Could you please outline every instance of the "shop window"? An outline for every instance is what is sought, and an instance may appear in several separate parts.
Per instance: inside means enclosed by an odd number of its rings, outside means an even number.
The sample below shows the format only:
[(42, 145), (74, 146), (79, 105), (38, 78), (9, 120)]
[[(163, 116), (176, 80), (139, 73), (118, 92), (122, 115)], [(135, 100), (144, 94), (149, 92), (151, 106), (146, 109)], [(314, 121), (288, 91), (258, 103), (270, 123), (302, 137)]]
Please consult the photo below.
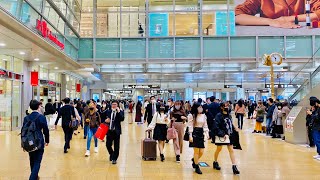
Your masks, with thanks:
[(79, 24), (78, 20), (75, 16), (68, 7), (67, 12), (67, 13), (66, 17), (68, 21), (69, 23), (70, 21), (70, 23), (77, 32), (79, 31)]
[(183, 0), (175, 0), (175, 10), (178, 11), (198, 11), (200, 6), (200, 1), (202, 0), (187, 0), (189, 1)]
[(122, 13), (122, 32), (121, 37), (144, 37), (145, 35), (145, 13)]
[(26, 3), (24, 2), (22, 6), (21, 14), (20, 19), (24, 25), (25, 25), (29, 28), (31, 29), (35, 29), (36, 25), (37, 18), (38, 19), (40, 18), (39, 14)]
[(13, 71), (14, 73), (23, 74), (23, 60), (16, 58), (14, 58), (14, 62)]
[(120, 0), (97, 0), (97, 7), (98, 11), (109, 12), (116, 12), (120, 11)]
[[(204, 0), (203, 3), (202, 9), (205, 10), (222, 10), (222, 9), (226, 10), (228, 7), (228, 0)], [(229, 5), (230, 9), (234, 9), (232, 8), (236, 5), (234, 5), (234, 0), (229, 0)]]
[(6, 0), (0, 0), (0, 6), (4, 9), (12, 14), (12, 15), (17, 16), (16, 9), (17, 11), (17, 2), (18, 4), (17, 0), (8, 1)]
[(12, 108), (12, 81), (10, 80), (0, 79), (0, 119), (1, 119), (0, 124), (0, 131), (10, 131), (12, 126), (11, 124), (12, 114), (11, 112)]
[(175, 35), (178, 36), (198, 36), (199, 34), (198, 17), (198, 13), (192, 12), (183, 12), (179, 13), (176, 13), (175, 16)]
[(172, 11), (173, 9), (174, 0), (158, 1), (160, 0), (149, 0), (149, 10), (152, 11)]
[(122, 9), (123, 7), (122, 11), (145, 11), (145, 7), (146, 7), (145, 5), (146, 1), (144, 0), (122, 0)]
[(157, 12), (153, 12), (155, 13), (149, 13), (149, 36), (152, 37), (160, 37), (173, 36), (174, 32), (173, 26), (174, 18), (175, 17), (173, 13)]
[(53, 1), (54, 3), (58, 8), (63, 15), (66, 15), (66, 9), (67, 7), (65, 2), (63, 1), (65, 0), (55, 0)]
[(42, 6), (42, 4), (43, 0), (28, 0), (29, 3), (39, 11), (41, 12)]
[(0, 68), (3, 69), (10, 71), (12, 70), (12, 57), (10, 56), (4, 55), (0, 55)]
[(40, 68), (39, 79), (48, 80), (48, 69), (41, 67)]

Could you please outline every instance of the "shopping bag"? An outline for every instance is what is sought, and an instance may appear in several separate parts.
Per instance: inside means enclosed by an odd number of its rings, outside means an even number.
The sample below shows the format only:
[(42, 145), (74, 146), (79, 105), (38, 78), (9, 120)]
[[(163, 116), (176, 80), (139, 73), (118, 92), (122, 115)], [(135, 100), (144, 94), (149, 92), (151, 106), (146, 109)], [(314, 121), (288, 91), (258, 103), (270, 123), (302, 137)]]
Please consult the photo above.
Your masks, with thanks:
[(104, 139), (109, 129), (109, 126), (107, 124), (103, 123), (101, 123), (96, 133), (95, 132), (95, 137), (101, 140), (105, 140)]
[(62, 125), (62, 118), (59, 118), (58, 123), (57, 125), (61, 127)]

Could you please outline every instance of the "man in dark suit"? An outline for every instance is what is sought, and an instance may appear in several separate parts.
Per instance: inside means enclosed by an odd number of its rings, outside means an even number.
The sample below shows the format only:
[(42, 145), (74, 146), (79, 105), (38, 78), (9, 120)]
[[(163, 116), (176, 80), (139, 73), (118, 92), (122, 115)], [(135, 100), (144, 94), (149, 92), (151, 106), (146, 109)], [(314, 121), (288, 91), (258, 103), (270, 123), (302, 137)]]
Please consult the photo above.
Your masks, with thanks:
[[(119, 102), (117, 101), (112, 101), (111, 110), (108, 110), (107, 113), (107, 118), (105, 122), (108, 123), (109, 123), (109, 130), (107, 134), (106, 146), (110, 156), (109, 159), (111, 162), (112, 160), (112, 164), (116, 164), (119, 156), (120, 144), (120, 136), (122, 132), (121, 127), (121, 122), (124, 121), (124, 113), (119, 107)], [(112, 144), (114, 145), (114, 149), (112, 148)]]
[[(46, 118), (38, 112), (38, 111), (40, 107), (40, 103), (36, 100), (32, 100), (29, 105), (32, 111), (32, 113), (24, 118), (23, 125), (24, 125), (30, 121), (35, 121), (37, 130), (42, 136), (40, 136), (41, 146), (38, 150), (31, 152), (29, 152), (29, 156), (31, 172), (30, 179), (39, 179), (38, 175), (40, 168), (44, 152), (44, 147), (49, 145), (49, 131), (47, 123)], [(43, 140), (43, 135), (44, 135), (44, 139)]]
[(65, 142), (64, 149), (64, 153), (68, 153), (68, 149), (70, 149), (70, 141), (72, 138), (73, 130), (69, 125), (71, 121), (71, 116), (75, 117), (76, 119), (74, 107), (70, 105), (70, 99), (68, 98), (66, 98), (62, 101), (66, 104), (62, 107), (61, 108), (55, 123), (55, 129), (57, 129), (57, 125), (60, 118), (62, 117), (62, 126), (65, 136)]
[(150, 98), (150, 102), (147, 106), (145, 112), (144, 119), (145, 123), (147, 120), (149, 126), (150, 122), (151, 123), (153, 116), (157, 111), (157, 106), (155, 98), (155, 96), (151, 96)]

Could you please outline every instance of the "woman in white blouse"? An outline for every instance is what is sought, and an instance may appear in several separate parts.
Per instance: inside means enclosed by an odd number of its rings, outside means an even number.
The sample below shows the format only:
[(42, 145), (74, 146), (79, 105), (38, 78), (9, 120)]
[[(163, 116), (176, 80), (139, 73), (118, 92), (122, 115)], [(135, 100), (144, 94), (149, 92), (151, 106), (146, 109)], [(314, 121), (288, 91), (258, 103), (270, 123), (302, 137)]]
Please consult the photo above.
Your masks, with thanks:
[(206, 138), (209, 138), (209, 131), (207, 123), (207, 118), (203, 111), (203, 108), (201, 104), (197, 103), (195, 104), (194, 104), (191, 111), (192, 115), (190, 113), (188, 116), (189, 137), (189, 143), (190, 141), (189, 147), (193, 147), (194, 149), (194, 156), (192, 160), (192, 165), (195, 170), (196, 174), (202, 174), (202, 173), (198, 164), (199, 160), (202, 156), (204, 151), (205, 146), (204, 145), (204, 135), (206, 135)]
[(157, 107), (157, 111), (154, 115), (151, 123), (149, 124), (148, 129), (149, 130), (154, 130), (154, 132), (153, 139), (157, 140), (160, 153), (160, 157), (162, 162), (165, 160), (163, 152), (164, 147), (167, 134), (167, 126), (169, 123), (168, 115), (165, 113), (166, 109), (164, 105), (162, 103), (158, 109)]

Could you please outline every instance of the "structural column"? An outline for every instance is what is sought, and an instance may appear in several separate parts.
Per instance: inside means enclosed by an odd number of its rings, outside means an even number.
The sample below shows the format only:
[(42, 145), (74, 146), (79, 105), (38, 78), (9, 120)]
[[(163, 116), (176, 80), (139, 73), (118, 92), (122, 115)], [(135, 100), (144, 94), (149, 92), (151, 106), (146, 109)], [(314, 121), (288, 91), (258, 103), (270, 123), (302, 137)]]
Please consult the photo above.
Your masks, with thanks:
[(185, 91), (185, 99), (186, 101), (190, 101), (190, 103), (193, 99), (193, 89), (191, 88), (186, 88)]

